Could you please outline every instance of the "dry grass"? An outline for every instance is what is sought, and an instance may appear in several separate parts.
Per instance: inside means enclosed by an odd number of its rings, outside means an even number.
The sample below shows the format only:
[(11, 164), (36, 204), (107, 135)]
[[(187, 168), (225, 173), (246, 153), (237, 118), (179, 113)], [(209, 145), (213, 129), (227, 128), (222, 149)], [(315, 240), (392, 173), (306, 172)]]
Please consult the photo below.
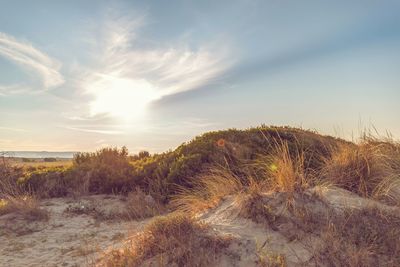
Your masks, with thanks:
[(261, 248), (257, 248), (257, 254), (258, 260), (257, 265), (261, 267), (286, 267), (287, 265), (286, 261), (284, 256), (280, 254), (272, 253), (267, 248), (259, 247)]
[(113, 251), (107, 255), (100, 266), (140, 266), (144, 265), (157, 266), (208, 266), (217, 260), (219, 253), (229, 245), (229, 240), (211, 235), (206, 225), (196, 221), (192, 218), (179, 213), (175, 213), (165, 216), (158, 217), (148, 224), (142, 233), (137, 236), (124, 249), (117, 251)]
[(298, 146), (290, 150), (288, 142), (280, 140), (276, 142), (272, 150), (269, 154), (260, 157), (254, 164), (256, 169), (259, 169), (266, 180), (267, 186), (270, 191), (287, 192), (293, 192), (301, 190), (307, 187), (313, 180), (315, 176), (313, 176), (311, 170), (307, 168), (305, 160), (305, 154), (303, 150), (300, 150)]
[(331, 216), (326, 226), (320, 233), (325, 245), (324, 249), (316, 254), (316, 258), (318, 262), (327, 264), (329, 266), (390, 266), (400, 266), (400, 217), (379, 210), (374, 208), (367, 208), (359, 210), (348, 210), (342, 215)]
[(330, 212), (330, 208), (322, 201), (315, 196), (296, 192), (271, 192), (266, 194), (261, 192), (253, 192), (237, 196), (240, 210), (239, 215), (260, 224), (262, 224), (275, 231), (281, 231), (281, 234), (290, 240), (300, 239), (325, 224), (324, 220)]
[(143, 219), (148, 217), (152, 217), (164, 213), (166, 210), (165, 206), (157, 201), (150, 195), (145, 194), (143, 191), (138, 188), (134, 191), (129, 193), (127, 199), (126, 207), (127, 211), (127, 216), (132, 219)]
[(48, 212), (40, 208), (39, 202), (35, 195), (34, 195), (20, 187), (17, 183), (18, 171), (13, 167), (3, 158), (0, 163), (0, 215), (11, 213), (17, 214), (23, 218), (29, 220), (48, 220), (49, 216)]
[(253, 192), (249, 194), (244, 194), (240, 196), (240, 214), (242, 217), (250, 219), (257, 223), (262, 223), (267, 225), (273, 229), (276, 228), (275, 225), (277, 218), (276, 214), (272, 210), (270, 206), (264, 201), (265, 197), (259, 192)]
[(35, 161), (29, 162), (25, 162), (14, 160), (15, 161), (11, 161), (11, 163), (13, 166), (22, 167), (27, 169), (31, 168), (40, 169), (50, 168), (61, 167), (71, 167), (72, 165), (72, 160), (61, 160), (53, 162)]
[(29, 220), (48, 220), (49, 216), (48, 212), (45, 210), (40, 208), (39, 202), (34, 196), (30, 195), (25, 195), (13, 196), (9, 195), (0, 200), (0, 215), (12, 213), (19, 215), (23, 218)]
[(359, 145), (343, 144), (332, 149), (328, 156), (321, 158), (317, 151), (307, 151), (321, 161), (321, 169), (310, 168), (305, 158), (306, 151), (301, 150), (299, 145), (289, 146), (289, 143), (278, 139), (268, 154), (259, 156), (254, 162), (246, 165), (241, 169), (242, 176), (237, 176), (228, 168), (214, 168), (192, 180), (192, 188), (180, 188), (179, 193), (172, 198), (171, 204), (176, 208), (182, 211), (196, 213), (216, 206), (224, 196), (241, 192), (245, 193), (260, 192), (285, 192), (290, 194), (299, 193), (310, 187), (318, 185), (335, 185), (358, 194), (362, 196), (382, 200), (389, 204), (400, 204), (400, 145), (387, 140), (383, 141), (378, 139), (366, 138)]
[[(311, 235), (320, 239), (320, 248), (315, 250), (315, 245), (309, 247), (314, 251), (314, 263), (318, 266), (400, 266), (400, 216), (392, 213), (375, 208), (347, 209), (340, 211), (331, 208), (315, 196), (300, 194), (277, 193), (270, 195), (256, 193), (241, 197), (241, 216), (263, 224), (274, 231), (278, 231), (290, 241), (295, 240), (301, 240), (306, 243)], [(261, 250), (260, 259), (263, 263), (269, 261), (268, 253), (264, 255)], [(268, 248), (264, 248), (267, 253)]]
[(292, 193), (300, 191), (308, 187), (309, 183), (316, 184), (315, 173), (307, 168), (305, 161), (303, 152), (296, 148), (293, 154), (289, 149), (288, 143), (283, 141), (279, 144), (277, 141), (275, 148), (267, 155), (261, 156), (252, 163), (246, 165), (241, 170), (244, 175), (240, 177), (234, 174), (230, 169), (221, 167), (211, 169), (192, 180), (192, 188), (180, 188), (179, 193), (172, 198), (171, 204), (176, 208), (182, 211), (196, 213), (216, 206), (224, 196), (242, 192), (253, 194), (264, 192), (288, 192)]
[(393, 203), (400, 202), (398, 195), (400, 191), (400, 150), (398, 144), (392, 143), (387, 141), (385, 142), (370, 138), (363, 140), (359, 145), (342, 145), (332, 151), (331, 157), (325, 159), (325, 166), (322, 171), (321, 176), (323, 179), (328, 180), (336, 185), (345, 189), (356, 193), (364, 197), (370, 197), (378, 199), (385, 199)]
[(175, 208), (184, 212), (192, 212), (197, 213), (216, 206), (224, 196), (239, 192), (239, 191), (244, 189), (244, 181), (239, 177), (232, 173), (229, 169), (220, 167), (216, 168), (213, 168), (192, 180), (192, 188), (179, 187), (179, 193), (173, 197), (170, 203)]

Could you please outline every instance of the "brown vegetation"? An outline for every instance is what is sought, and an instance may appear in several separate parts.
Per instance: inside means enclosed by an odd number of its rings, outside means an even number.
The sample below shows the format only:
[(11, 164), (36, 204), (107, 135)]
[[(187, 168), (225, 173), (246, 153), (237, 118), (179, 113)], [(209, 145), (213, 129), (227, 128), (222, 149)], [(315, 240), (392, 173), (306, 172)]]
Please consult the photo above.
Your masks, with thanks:
[(140, 266), (144, 265), (169, 266), (206, 266), (213, 263), (217, 259), (219, 254), (229, 244), (229, 240), (212, 235), (206, 225), (196, 221), (192, 218), (179, 213), (173, 213), (166, 216), (158, 217), (148, 224), (142, 233), (140, 234), (125, 247), (121, 250), (115, 250), (106, 255), (103, 261), (100, 265), (105, 266)]
[(48, 214), (46, 210), (40, 209), (38, 200), (35, 195), (28, 191), (23, 189), (22, 187), (17, 184), (17, 180), (19, 172), (19, 169), (12, 166), (7, 162), (3, 158), (0, 163), (0, 215), (11, 213), (13, 213), (25, 219), (30, 220), (48, 220)]
[(358, 194), (365, 197), (371, 197), (377, 199), (384, 199), (389, 202), (396, 203), (400, 200), (396, 194), (400, 188), (400, 146), (392, 141), (383, 142), (372, 138), (366, 138), (358, 145), (347, 146), (341, 145), (332, 151), (332, 156), (325, 159), (325, 164), (321, 173), (321, 177), (340, 187)]
[(30, 195), (23, 195), (13, 196), (9, 195), (4, 197), (0, 202), (0, 215), (11, 213), (15, 214), (27, 220), (48, 220), (49, 216), (48, 212), (45, 210), (40, 208), (38, 200), (34, 196)]
[(374, 208), (366, 208), (359, 210), (346, 210), (343, 215), (331, 216), (320, 233), (326, 247), (316, 254), (316, 260), (335, 266), (339, 265), (344, 266), (398, 266), (400, 263), (400, 245), (398, 241), (400, 236), (400, 217), (397, 215), (393, 215)]
[[(400, 205), (400, 145), (392, 140), (384, 140), (365, 137), (357, 144), (319, 135), (313, 132), (290, 128), (262, 126), (243, 131), (232, 130), (209, 133), (166, 153), (155, 155), (144, 152), (129, 157), (126, 149), (108, 148), (92, 153), (80, 153), (75, 155), (72, 166), (66, 167), (20, 169), (4, 164), (0, 170), (0, 215), (13, 212), (25, 218), (42, 220), (47, 218), (46, 212), (38, 207), (38, 199), (42, 198), (107, 193), (123, 194), (126, 199), (126, 209), (117, 216), (133, 219), (142, 219), (167, 213), (167, 206), (182, 212), (156, 218), (122, 250), (115, 250), (107, 254), (101, 264), (107, 266), (139, 266), (145, 264), (189, 266), (202, 266), (214, 263), (230, 241), (214, 234), (207, 225), (192, 218), (200, 213), (216, 207), (230, 195), (234, 195), (239, 204), (239, 216), (280, 233), (290, 242), (298, 240), (303, 241), (305, 236), (314, 236), (322, 245), (317, 248), (312, 246), (313, 260), (316, 265), (342, 266), (400, 266), (399, 230), (400, 226), (399, 216), (374, 208), (339, 210), (327, 204), (316, 194), (310, 193), (312, 188), (319, 185), (333, 185), (354, 193), (361, 197), (376, 200), (392, 206)], [(286, 260), (282, 255), (271, 252), (266, 248), (255, 252), (259, 257), (259, 264), (285, 266)], [(92, 215), (96, 217), (109, 218), (91, 206), (72, 208), (67, 212)]]
[(164, 213), (166, 210), (165, 206), (154, 199), (151, 195), (147, 194), (147, 195), (138, 187), (136, 190), (129, 193), (127, 197), (126, 206), (126, 217), (133, 219), (143, 219), (148, 217), (152, 217)]
[(200, 175), (193, 179), (191, 188), (180, 186), (175, 196), (173, 196), (170, 202), (171, 206), (183, 212), (190, 212), (197, 213), (216, 206), (224, 196), (236, 193), (244, 188), (244, 181), (229, 170), (222, 167), (215, 167)]

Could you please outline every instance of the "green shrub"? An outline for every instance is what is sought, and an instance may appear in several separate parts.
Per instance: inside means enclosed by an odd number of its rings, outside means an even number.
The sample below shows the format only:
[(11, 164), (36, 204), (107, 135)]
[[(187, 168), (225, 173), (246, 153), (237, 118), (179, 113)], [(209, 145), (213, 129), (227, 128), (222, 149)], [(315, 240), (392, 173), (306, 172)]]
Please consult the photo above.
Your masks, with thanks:
[(73, 175), (76, 179), (84, 181), (86, 178), (89, 182), (89, 192), (98, 193), (125, 192), (129, 190), (132, 185), (133, 175), (133, 168), (129, 161), (127, 147), (122, 147), (121, 149), (115, 148), (104, 148), (93, 153), (78, 153), (74, 155), (72, 171), (70, 175)]
[[(24, 182), (35, 190), (40, 190), (40, 184), (48, 184), (49, 189), (47, 195), (52, 196), (64, 195), (79, 190), (83, 192), (96, 193), (127, 192), (137, 187), (143, 190), (146, 194), (150, 193), (158, 201), (167, 202), (172, 195), (177, 193), (177, 185), (188, 188), (192, 187), (193, 178), (202, 177), (198, 175), (213, 166), (218, 165), (227, 168), (239, 177), (245, 177), (251, 164), (262, 155), (272, 154), (277, 143), (287, 143), (289, 153), (293, 154), (297, 151), (304, 151), (304, 161), (307, 168), (317, 171), (324, 165), (321, 157), (329, 157), (333, 147), (346, 142), (334, 138), (320, 135), (314, 132), (288, 127), (268, 127), (263, 125), (259, 127), (242, 130), (232, 129), (207, 133), (197, 137), (191, 141), (181, 145), (173, 151), (151, 155), (146, 151), (139, 152), (137, 155), (129, 156), (127, 148), (105, 148), (93, 153), (78, 153), (74, 155), (73, 164), (71, 168), (43, 170), (31, 169), (28, 176), (24, 178)], [(66, 186), (66, 191), (58, 187)]]
[(234, 174), (242, 177), (246, 175), (246, 168), (262, 155), (272, 154), (277, 143), (287, 143), (289, 152), (293, 157), (300, 151), (304, 151), (304, 161), (307, 168), (318, 171), (323, 167), (323, 157), (331, 155), (331, 148), (346, 142), (329, 136), (323, 136), (311, 131), (287, 127), (268, 127), (263, 125), (259, 127), (242, 130), (232, 129), (221, 131), (209, 132), (197, 137), (191, 141), (183, 144), (173, 151), (169, 151), (162, 154), (154, 155), (133, 162), (134, 170), (134, 181), (140, 186), (167, 200), (169, 196), (176, 193), (176, 185), (191, 187), (191, 181), (200, 173), (212, 166), (218, 165), (228, 167)]
[(65, 196), (75, 188), (78, 186), (72, 182), (71, 176), (69, 175), (70, 171), (70, 168), (60, 167), (54, 167), (50, 168), (37, 168), (27, 172), (21, 177), (18, 180), (18, 184), (20, 184), (25, 190), (32, 191), (39, 197), (60, 197)]

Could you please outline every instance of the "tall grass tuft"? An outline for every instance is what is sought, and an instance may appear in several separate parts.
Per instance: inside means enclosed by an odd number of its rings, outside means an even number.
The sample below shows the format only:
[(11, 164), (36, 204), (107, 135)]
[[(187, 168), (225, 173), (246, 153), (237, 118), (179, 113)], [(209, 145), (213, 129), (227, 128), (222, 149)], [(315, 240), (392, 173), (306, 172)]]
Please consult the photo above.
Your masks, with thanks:
[[(271, 150), (261, 156), (253, 163), (253, 167), (263, 176), (264, 183), (264, 187), (270, 191), (287, 192), (293, 192), (302, 190), (317, 183), (317, 174), (318, 170), (311, 168), (306, 160), (306, 151), (301, 147), (297, 141), (293, 142), (291, 145), (286, 141), (279, 139), (275, 139)], [(311, 151), (317, 156), (318, 156), (318, 151)]]
[(199, 212), (216, 206), (224, 196), (239, 192), (244, 188), (244, 181), (227, 168), (219, 167), (215, 167), (191, 180), (192, 188), (178, 186), (178, 193), (172, 197), (171, 204), (174, 208), (184, 212)]
[(390, 202), (395, 203), (399, 203), (400, 199), (397, 194), (400, 193), (400, 152), (399, 145), (388, 140), (382, 141), (378, 139), (369, 137), (365, 137), (358, 145), (341, 145), (332, 151), (331, 157), (325, 158), (325, 165), (321, 173), (322, 178), (330, 181), (336, 185), (365, 197), (370, 197), (378, 199), (385, 199)]

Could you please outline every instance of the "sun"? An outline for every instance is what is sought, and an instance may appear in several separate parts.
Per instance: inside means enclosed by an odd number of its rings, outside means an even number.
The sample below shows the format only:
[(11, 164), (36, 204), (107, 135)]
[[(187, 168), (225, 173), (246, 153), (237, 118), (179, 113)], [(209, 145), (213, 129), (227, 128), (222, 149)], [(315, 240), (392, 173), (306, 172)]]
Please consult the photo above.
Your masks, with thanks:
[(160, 98), (155, 87), (147, 81), (142, 79), (138, 80), (108, 76), (102, 76), (97, 82), (91, 83), (89, 87), (87, 88), (90, 93), (94, 95), (94, 99), (90, 103), (90, 114), (93, 116), (99, 114), (107, 114), (113, 117), (126, 120), (138, 119), (143, 117), (147, 106), (150, 102)]

